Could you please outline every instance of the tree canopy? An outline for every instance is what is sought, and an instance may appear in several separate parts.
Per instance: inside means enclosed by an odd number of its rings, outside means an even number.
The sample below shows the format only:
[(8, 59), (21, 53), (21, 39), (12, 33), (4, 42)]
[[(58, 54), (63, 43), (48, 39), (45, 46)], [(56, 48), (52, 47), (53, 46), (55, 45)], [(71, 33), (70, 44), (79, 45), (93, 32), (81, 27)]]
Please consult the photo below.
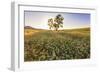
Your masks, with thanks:
[(60, 14), (58, 14), (54, 19), (52, 18), (48, 19), (48, 23), (49, 29), (53, 29), (57, 31), (60, 27), (63, 27), (63, 21), (64, 19), (62, 15)]

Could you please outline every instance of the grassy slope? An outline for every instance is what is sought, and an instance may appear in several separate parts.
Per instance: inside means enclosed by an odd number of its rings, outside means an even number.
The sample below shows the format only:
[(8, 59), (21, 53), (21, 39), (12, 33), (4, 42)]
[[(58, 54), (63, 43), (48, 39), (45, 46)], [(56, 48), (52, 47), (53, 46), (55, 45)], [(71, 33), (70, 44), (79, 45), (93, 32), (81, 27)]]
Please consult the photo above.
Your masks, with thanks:
[(24, 56), (25, 61), (38, 61), (42, 60), (40, 61), (45, 60), (57, 60), (72, 59), (79, 59), (90, 58), (90, 29), (88, 28), (83, 28), (85, 29), (81, 29), (67, 30), (52, 31), (50, 30), (35, 30), (25, 29), (25, 43), (24, 41), (25, 47), (24, 45), (25, 49), (25, 55), (24, 53), (25, 58)]

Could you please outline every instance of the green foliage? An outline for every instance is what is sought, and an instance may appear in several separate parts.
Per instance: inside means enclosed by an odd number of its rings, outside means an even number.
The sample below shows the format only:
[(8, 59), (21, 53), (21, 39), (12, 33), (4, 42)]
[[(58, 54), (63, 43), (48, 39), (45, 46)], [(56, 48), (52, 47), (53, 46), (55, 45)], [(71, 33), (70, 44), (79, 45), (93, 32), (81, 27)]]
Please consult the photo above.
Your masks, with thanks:
[(35, 35), (29, 36), (25, 36), (24, 47), (24, 60), (27, 61), (38, 61), (53, 60), (59, 60), (74, 59), (83, 59), (90, 58), (90, 34), (89, 30), (83, 30), (79, 29), (81, 30), (60, 30), (59, 32), (47, 30), (40, 30), (40, 32), (33, 34)]
[(48, 18), (48, 23), (49, 29), (53, 28), (53, 19), (51, 17), (49, 20)]
[(48, 19), (48, 25), (50, 29), (53, 28), (54, 28), (57, 32), (58, 28), (63, 27), (63, 23), (64, 17), (63, 19), (62, 15), (58, 14), (54, 19), (54, 21), (52, 18)]

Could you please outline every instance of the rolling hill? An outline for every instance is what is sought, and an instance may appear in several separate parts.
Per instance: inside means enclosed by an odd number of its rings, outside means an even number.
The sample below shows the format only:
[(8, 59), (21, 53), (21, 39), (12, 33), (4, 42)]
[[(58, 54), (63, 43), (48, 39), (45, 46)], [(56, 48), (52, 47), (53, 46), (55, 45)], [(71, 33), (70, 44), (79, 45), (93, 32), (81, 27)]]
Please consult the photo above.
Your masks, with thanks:
[(64, 60), (79, 59), (86, 59), (90, 58), (90, 28), (75, 29), (69, 30), (61, 30), (57, 31), (45, 30), (38, 29), (31, 27), (25, 27), (24, 44), (24, 60), (25, 62), (30, 61), (42, 61), (49, 60), (47, 61), (54, 60)]

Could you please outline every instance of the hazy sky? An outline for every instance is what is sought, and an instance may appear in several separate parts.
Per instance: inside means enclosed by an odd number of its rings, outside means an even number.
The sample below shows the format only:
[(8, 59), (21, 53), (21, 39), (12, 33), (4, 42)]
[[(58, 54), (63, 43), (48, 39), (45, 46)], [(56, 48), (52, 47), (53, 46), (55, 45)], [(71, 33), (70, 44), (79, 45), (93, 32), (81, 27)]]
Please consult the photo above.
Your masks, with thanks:
[(90, 27), (90, 14), (78, 13), (63, 13), (49, 12), (38, 12), (28, 11), (24, 11), (25, 16), (24, 14), (25, 18), (25, 26), (30, 26), (35, 28), (48, 29), (49, 29), (48, 23), (48, 19), (50, 18), (54, 18), (56, 15), (61, 14), (64, 18), (63, 24), (63, 28), (60, 29), (66, 29), (79, 28)]

